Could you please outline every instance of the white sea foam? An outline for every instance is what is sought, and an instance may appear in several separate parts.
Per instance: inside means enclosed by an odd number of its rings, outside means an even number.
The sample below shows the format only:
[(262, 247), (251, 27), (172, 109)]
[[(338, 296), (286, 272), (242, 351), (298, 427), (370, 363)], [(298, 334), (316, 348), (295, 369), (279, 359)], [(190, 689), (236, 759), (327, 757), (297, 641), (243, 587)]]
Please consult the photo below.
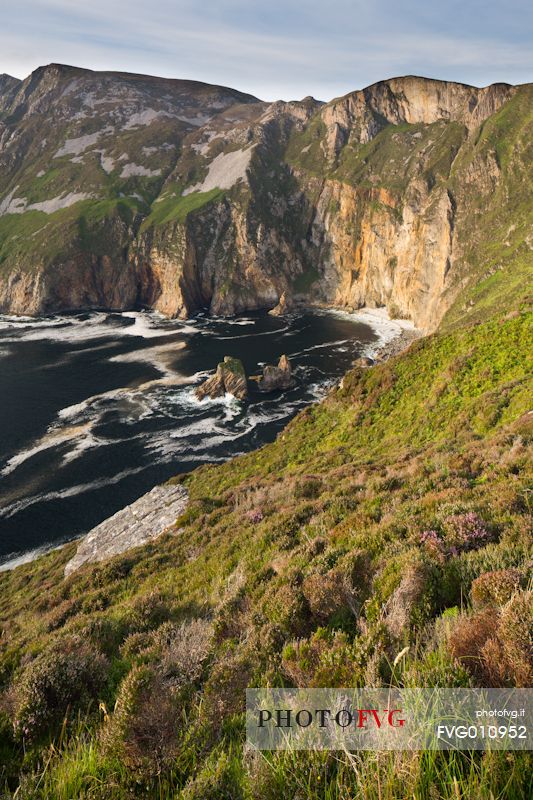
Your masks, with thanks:
[[(277, 330), (268, 331), (264, 331), (259, 333), (254, 333), (254, 337), (267, 336), (280, 336), (283, 332), (291, 330), (289, 326), (287, 326)], [(233, 340), (242, 338), (242, 335), (235, 336), (217, 336), (217, 341)]]
[(90, 408), (100, 401), (105, 400), (111, 400), (126, 397), (130, 390), (126, 387), (122, 387), (102, 393), (97, 394), (89, 397), (79, 403), (60, 409), (57, 415), (60, 420), (71, 420), (76, 418), (83, 417)]
[(41, 452), (57, 447), (77, 438), (84, 438), (90, 435), (91, 422), (84, 425), (69, 426), (58, 429), (49, 429), (45, 435), (34, 443), (28, 448), (19, 452), (8, 460), (0, 473), (3, 477), (11, 473), (21, 465)]
[(302, 356), (312, 352), (313, 351), (323, 349), (332, 350), (337, 349), (341, 349), (340, 346), (355, 341), (351, 339), (344, 339), (331, 342), (326, 342), (321, 344), (313, 345), (300, 351), (297, 351), (289, 354), (289, 358), (301, 357)]
[[(0, 315), (0, 330), (6, 330), (17, 334), (15, 338), (3, 337), (2, 343), (18, 342), (21, 338), (25, 341), (40, 340), (48, 340), (68, 342), (86, 341), (107, 337), (118, 339), (123, 337), (158, 338), (196, 333), (197, 329), (190, 323), (185, 324), (174, 320), (170, 321), (156, 312), (134, 312), (117, 313), (112, 316), (104, 312), (93, 312), (86, 318), (65, 315), (49, 318), (20, 317)], [(132, 325), (118, 325), (112, 321), (114, 317), (134, 320)]]
[(257, 320), (249, 318), (239, 318), (231, 319), (233, 318), (219, 317), (213, 316), (208, 318), (209, 323), (243, 326), (255, 325)]
[(68, 498), (110, 485), (115, 485), (125, 478), (139, 473), (146, 469), (145, 465), (138, 467), (124, 470), (110, 477), (104, 477), (87, 483), (74, 485), (61, 490), (37, 494), (33, 495), (10, 504), (0, 509), (0, 518), (9, 518), (16, 514), (37, 503), (46, 502), (59, 499), (64, 499)]
[(240, 405), (240, 401), (231, 394), (226, 392), (222, 397), (214, 398), (206, 397), (201, 400), (197, 399), (194, 389), (189, 389), (180, 396), (180, 402), (184, 405), (189, 405), (197, 409), (204, 408), (211, 406), (225, 406), (227, 410), (239, 413)]
[(3, 572), (11, 570), (21, 565), (32, 562), (41, 556), (54, 551), (60, 549), (64, 546), (65, 542), (60, 543), (62, 544), (46, 545), (42, 546), (29, 551), (8, 554), (0, 564), (0, 572)]
[(137, 336), (144, 338), (155, 338), (180, 334), (197, 332), (191, 323), (185, 324), (180, 321), (174, 320), (169, 320), (158, 312), (152, 311), (131, 311), (129, 312), (122, 312), (120, 316), (126, 318), (134, 320), (134, 324), (129, 326), (118, 329), (122, 335)]
[(386, 308), (369, 308), (365, 307), (355, 312), (350, 312), (339, 309), (335, 309), (327, 310), (325, 313), (354, 322), (360, 322), (369, 326), (378, 338), (378, 342), (372, 342), (369, 347), (374, 350), (388, 343), (398, 336), (405, 330), (416, 330), (415, 326), (410, 320), (402, 319), (391, 319), (388, 315)]
[(179, 351), (186, 346), (182, 341), (174, 343), (145, 348), (141, 348), (132, 352), (117, 355), (110, 358), (109, 361), (115, 363), (147, 363), (157, 369), (168, 378), (172, 376), (174, 383), (187, 382), (187, 377), (176, 374), (169, 366), (173, 356), (176, 356)]

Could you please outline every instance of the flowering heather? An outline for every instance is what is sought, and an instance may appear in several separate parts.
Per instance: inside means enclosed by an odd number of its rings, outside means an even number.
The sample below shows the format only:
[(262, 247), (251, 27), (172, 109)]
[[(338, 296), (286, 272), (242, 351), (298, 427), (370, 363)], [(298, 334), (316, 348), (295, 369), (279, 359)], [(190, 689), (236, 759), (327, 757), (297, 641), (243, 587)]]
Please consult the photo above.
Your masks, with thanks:
[(475, 512), (466, 512), (468, 513), (454, 515), (447, 518), (446, 524), (450, 531), (455, 544), (459, 550), (467, 550), (476, 549), (491, 540), (491, 533), (486, 524)]
[(259, 509), (254, 509), (246, 513), (247, 519), (254, 524), (257, 524), (263, 520), (263, 512)]
[(453, 557), (457, 555), (459, 551), (457, 547), (452, 545), (450, 547), (436, 530), (425, 530), (420, 535), (420, 543), (441, 560), (445, 557)]
[(442, 540), (439, 535), (437, 531), (433, 530), (423, 531), (420, 535), (420, 542), (432, 548), (441, 549), (443, 544)]

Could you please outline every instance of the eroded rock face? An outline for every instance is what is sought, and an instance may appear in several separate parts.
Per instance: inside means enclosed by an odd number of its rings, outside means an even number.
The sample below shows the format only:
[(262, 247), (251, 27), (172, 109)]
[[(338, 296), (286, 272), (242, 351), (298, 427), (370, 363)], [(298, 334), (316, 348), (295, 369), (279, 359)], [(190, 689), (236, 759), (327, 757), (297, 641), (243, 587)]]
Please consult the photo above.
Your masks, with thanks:
[(142, 545), (172, 529), (177, 518), (185, 509), (188, 499), (187, 491), (181, 486), (164, 485), (156, 487), (130, 505), (121, 510), (97, 526), (81, 539), (76, 554), (65, 566), (66, 577), (86, 563), (101, 562), (132, 548)]
[[(22, 82), (0, 76), (0, 312), (36, 314), (68, 309), (152, 307), (169, 316), (186, 317), (202, 308), (220, 316), (261, 309), (284, 315), (300, 305), (355, 307), (386, 306), (393, 315), (409, 318), (423, 331), (433, 330), (477, 267), (481, 246), (490, 262), (494, 214), (514, 225), (515, 250), (529, 250), (531, 232), (522, 195), (509, 185), (513, 175), (530, 174), (527, 125), (499, 131), (496, 113), (504, 105), (514, 103), (511, 116), (518, 121), (531, 105), (533, 88), (497, 84), (481, 89), (460, 84), (409, 77), (387, 80), (324, 104), (312, 100), (267, 103), (224, 87), (48, 65)], [(503, 169), (496, 143), (502, 138), (514, 166)], [(485, 135), (487, 119), (495, 120), (491, 136)]]
[(242, 363), (239, 359), (225, 356), (224, 361), (218, 364), (215, 375), (208, 379), (202, 384), (196, 388), (195, 393), (198, 399), (202, 400), (206, 397), (213, 399), (223, 396), (228, 393), (240, 400), (245, 400), (248, 395), (247, 381), (245, 371)]
[(294, 385), (294, 380), (289, 359), (286, 355), (281, 355), (277, 366), (269, 365), (265, 365), (263, 369), (263, 375), (258, 381), (258, 387), (261, 392), (269, 392), (287, 389)]

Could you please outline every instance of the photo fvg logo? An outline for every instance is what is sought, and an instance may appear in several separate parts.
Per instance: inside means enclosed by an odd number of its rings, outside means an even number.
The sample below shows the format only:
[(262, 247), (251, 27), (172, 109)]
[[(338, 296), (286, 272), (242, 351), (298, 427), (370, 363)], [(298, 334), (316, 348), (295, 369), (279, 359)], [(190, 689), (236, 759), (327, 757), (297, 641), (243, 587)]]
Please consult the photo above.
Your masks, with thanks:
[(331, 688), (251, 688), (246, 690), (246, 723), (247, 745), (257, 750), (373, 750), (377, 751), (472, 750), (500, 749), (505, 750), (532, 749), (533, 689), (399, 688), (395, 687)]
[(311, 709), (303, 708), (298, 710), (290, 709), (274, 709), (260, 708), (258, 712), (257, 727), (264, 728), (270, 725), (277, 728), (306, 728), (314, 724), (321, 729), (333, 724), (342, 729), (353, 727), (364, 730), (372, 727), (377, 729), (388, 728), (403, 728), (405, 720), (401, 709), (386, 709), (368, 708), (350, 709), (344, 708), (334, 712), (330, 709)]

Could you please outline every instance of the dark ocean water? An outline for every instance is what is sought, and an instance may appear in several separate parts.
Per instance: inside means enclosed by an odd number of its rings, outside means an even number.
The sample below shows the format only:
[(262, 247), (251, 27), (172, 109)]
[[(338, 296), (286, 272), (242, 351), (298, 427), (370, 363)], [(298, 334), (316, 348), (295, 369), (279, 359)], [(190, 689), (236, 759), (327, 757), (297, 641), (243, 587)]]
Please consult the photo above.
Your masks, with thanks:
[[(33, 320), (0, 316), (0, 564), (30, 551), (65, 541), (85, 532), (162, 481), (205, 462), (218, 462), (269, 442), (297, 411), (325, 394), (327, 388), (343, 374), (357, 355), (369, 351), (391, 333), (391, 326), (381, 325), (379, 318), (315, 312), (278, 320), (264, 313), (228, 320), (199, 317), (187, 322), (168, 321), (155, 314), (143, 312), (112, 314), (98, 312)], [(243, 405), (229, 396), (218, 401), (196, 401), (193, 389), (226, 354), (241, 358), (249, 375), (259, 372), (264, 362), (275, 363), (283, 352), (290, 356), (298, 384), (291, 390), (266, 396), (255, 394)]]

